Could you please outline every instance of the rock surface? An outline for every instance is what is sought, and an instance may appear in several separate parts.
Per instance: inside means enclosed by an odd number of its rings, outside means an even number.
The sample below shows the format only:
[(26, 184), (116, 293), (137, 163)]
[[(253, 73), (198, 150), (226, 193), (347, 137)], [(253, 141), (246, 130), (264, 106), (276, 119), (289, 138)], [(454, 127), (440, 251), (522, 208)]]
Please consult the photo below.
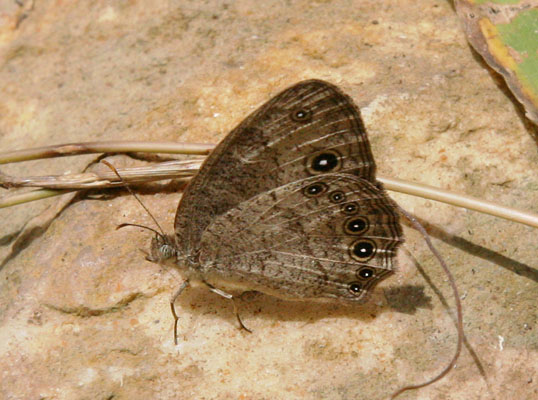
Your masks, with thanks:
[[(530, 125), (498, 76), (491, 72), (470, 49), (449, 1), (264, 1), (153, 1), (63, 2), (47, 0), (0, 7), (0, 144), (2, 151), (60, 143), (105, 140), (132, 140), (217, 142), (253, 109), (287, 86), (307, 78), (325, 79), (343, 88), (361, 107), (380, 173), (444, 188), (538, 213), (537, 128)], [(287, 302), (261, 295), (240, 302), (240, 312), (252, 335), (237, 329), (230, 303), (200, 287), (189, 290), (176, 302), (180, 315), (180, 345), (174, 346), (168, 301), (181, 278), (145, 260), (139, 249), (147, 249), (151, 235), (137, 229), (114, 230), (122, 221), (151, 225), (151, 221), (131, 196), (119, 191), (107, 197), (81, 196), (73, 200), (56, 198), (0, 211), (0, 398), (14, 399), (385, 399), (401, 385), (425, 381), (440, 371), (452, 357), (456, 339), (452, 314), (453, 302), (447, 280), (415, 230), (405, 227), (407, 245), (399, 256), (400, 272), (377, 288), (369, 303), (361, 307)], [(401, 396), (408, 399), (529, 399), (538, 395), (537, 233), (533, 228), (422, 199), (394, 194), (394, 199), (425, 222), (435, 242), (451, 266), (463, 298), (466, 344), (458, 365), (442, 382)], [(3, 172), (19, 176), (82, 171), (95, 157), (82, 156), (1, 166)], [(141, 191), (143, 201), (170, 232), (180, 191)]]

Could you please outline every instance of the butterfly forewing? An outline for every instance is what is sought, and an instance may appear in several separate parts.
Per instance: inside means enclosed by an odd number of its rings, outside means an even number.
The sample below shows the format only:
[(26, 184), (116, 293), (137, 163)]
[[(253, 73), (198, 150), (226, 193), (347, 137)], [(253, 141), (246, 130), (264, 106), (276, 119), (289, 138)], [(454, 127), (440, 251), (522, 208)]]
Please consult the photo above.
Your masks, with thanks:
[(213, 220), (247, 199), (283, 185), (309, 177), (330, 173), (346, 173), (374, 182), (375, 166), (366, 134), (359, 112), (351, 99), (334, 86), (322, 81), (312, 80), (302, 82), (284, 91), (257, 110), (227, 136), (210, 155), (183, 195), (176, 215), (175, 228), (180, 254), (188, 255), (197, 254), (202, 233)]
[(396, 250), (403, 238), (393, 203), (384, 191), (367, 181), (348, 174), (323, 174), (284, 185), (246, 200), (213, 221), (203, 234), (200, 247), (200, 258), (201, 270), (206, 280), (240, 282), (246, 287), (286, 298), (336, 298), (356, 301), (364, 299), (367, 291), (392, 272)]

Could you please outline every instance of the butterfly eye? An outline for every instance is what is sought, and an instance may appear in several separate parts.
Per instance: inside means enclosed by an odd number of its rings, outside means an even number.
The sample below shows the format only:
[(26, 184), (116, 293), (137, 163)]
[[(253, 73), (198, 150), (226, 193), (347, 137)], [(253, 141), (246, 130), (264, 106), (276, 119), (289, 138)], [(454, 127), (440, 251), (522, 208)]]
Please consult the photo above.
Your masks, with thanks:
[(369, 260), (375, 254), (376, 250), (376, 246), (374, 242), (370, 240), (364, 239), (354, 241), (350, 248), (350, 256), (354, 259), (358, 261), (364, 262)]
[(292, 111), (290, 116), (293, 121), (305, 123), (311, 121), (312, 117), (312, 111), (306, 108), (299, 108)]
[(345, 194), (341, 191), (334, 191), (328, 194), (328, 196), (330, 201), (334, 203), (339, 203), (345, 200)]
[(341, 210), (344, 214), (349, 215), (354, 215), (358, 213), (359, 211), (359, 205), (355, 202), (350, 202), (352, 203), (348, 203), (342, 206)]
[(360, 295), (362, 292), (362, 287), (361, 283), (357, 282), (353, 282), (349, 284), (348, 289), (351, 294), (356, 295)]
[(375, 275), (375, 270), (369, 267), (363, 267), (365, 268), (361, 268), (356, 274), (359, 279), (364, 280), (368, 280), (374, 277)]
[(323, 193), (328, 189), (327, 185), (321, 182), (317, 182), (307, 186), (303, 190), (304, 195), (308, 197), (314, 197), (318, 196)]
[(349, 234), (354, 235), (358, 235), (363, 233), (368, 229), (369, 225), (368, 221), (366, 218), (362, 217), (355, 217), (347, 220), (346, 221), (344, 225), (344, 231)]
[(340, 169), (341, 165), (341, 157), (339, 153), (333, 150), (327, 150), (316, 154), (308, 158), (307, 163), (307, 168), (310, 173), (315, 174), (334, 172)]

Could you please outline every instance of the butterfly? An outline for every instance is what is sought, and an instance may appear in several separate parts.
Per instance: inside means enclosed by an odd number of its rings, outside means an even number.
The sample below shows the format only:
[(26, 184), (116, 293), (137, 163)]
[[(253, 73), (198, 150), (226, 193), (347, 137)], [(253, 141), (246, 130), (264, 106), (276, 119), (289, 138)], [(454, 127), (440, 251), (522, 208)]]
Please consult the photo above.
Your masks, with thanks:
[[(170, 263), (184, 272), (186, 278), (170, 301), (174, 322), (174, 340), (177, 345), (178, 318), (174, 305), (175, 300), (192, 281), (202, 282), (212, 291), (233, 301), (235, 297), (226, 290), (257, 291), (288, 300), (334, 300), (362, 302), (377, 284), (394, 272), (397, 250), (404, 240), (399, 218), (401, 212), (422, 235), (445, 271), (451, 283), (456, 301), (458, 337), (456, 352), (444, 370), (425, 382), (401, 387), (390, 396), (392, 400), (405, 391), (424, 387), (442, 379), (454, 366), (462, 349), (463, 333), (461, 305), (456, 284), (445, 262), (432, 245), (426, 232), (414, 217), (391, 200), (380, 182), (375, 179), (376, 168), (360, 112), (351, 99), (332, 84), (318, 80), (306, 80), (286, 89), (249, 116), (224, 139), (206, 159), (184, 192), (176, 213), (174, 236), (155, 231), (148, 260), (160, 263)], [(241, 321), (234, 301), (235, 314), (241, 327), (249, 331)]]
[(192, 280), (200, 281), (219, 294), (232, 298), (224, 289), (236, 289), (261, 292), (284, 299), (313, 300), (333, 299), (356, 302), (364, 301), (375, 285), (393, 273), (398, 246), (403, 242), (402, 230), (395, 204), (375, 177), (376, 167), (359, 110), (352, 100), (334, 85), (320, 80), (306, 80), (286, 89), (250, 115), (223, 140), (207, 158), (184, 192), (176, 213), (174, 235), (158, 235), (152, 242), (149, 260), (157, 262), (171, 261), (187, 278), (172, 300), (174, 317), (173, 301)]

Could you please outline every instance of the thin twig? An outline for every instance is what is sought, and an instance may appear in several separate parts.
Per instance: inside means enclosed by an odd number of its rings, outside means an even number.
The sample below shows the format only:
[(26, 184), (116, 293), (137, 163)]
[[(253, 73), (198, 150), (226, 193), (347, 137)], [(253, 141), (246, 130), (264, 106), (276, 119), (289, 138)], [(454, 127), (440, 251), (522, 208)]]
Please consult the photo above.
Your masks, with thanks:
[(450, 192), (443, 189), (421, 184), (393, 178), (378, 176), (377, 179), (384, 184), (386, 189), (410, 195), (416, 196), (433, 200), (487, 214), (512, 221), (520, 223), (533, 227), (538, 228), (538, 215), (524, 211), (465, 195)]
[[(120, 186), (124, 185), (118, 179), (114, 172), (108, 169), (99, 171), (72, 174), (29, 177), (22, 177), (22, 178), (6, 175), (0, 172), (0, 185), (7, 188), (28, 187), (37, 187), (45, 189), (66, 189), (70, 190), (77, 189), (100, 189)], [(124, 168), (118, 168), (118, 171), (123, 179), (124, 183), (143, 183), (166, 179), (176, 179), (184, 177), (190, 177), (196, 173), (200, 166), (202, 160), (178, 160), (165, 162), (155, 165)]]
[(457, 343), (455, 352), (449, 364), (440, 372), (434, 377), (426, 381), (419, 384), (414, 384), (405, 386), (399, 389), (391, 395), (391, 400), (395, 399), (398, 396), (405, 391), (417, 389), (430, 385), (438, 381), (447, 375), (455, 366), (460, 355), (464, 339), (463, 314), (461, 302), (458, 289), (454, 278), (444, 259), (434, 246), (428, 234), (422, 225), (417, 220), (417, 219), (401, 207), (397, 206), (400, 213), (404, 215), (411, 223), (422, 235), (427, 245), (432, 253), (437, 259), (448, 278), (451, 287), (453, 291), (456, 310)]
[(56, 145), (20, 150), (4, 152), (0, 152), (0, 164), (19, 162), (39, 159), (98, 153), (123, 153), (138, 152), (198, 155), (208, 155), (216, 145), (208, 144), (165, 142), (112, 141), (103, 141), (101, 142), (92, 142), (72, 143), (60, 145)]
[(71, 192), (76, 190), (55, 190), (43, 189), (41, 190), (36, 190), (29, 192), (13, 195), (7, 196), (0, 198), (0, 208), (4, 208), (43, 199), (61, 195)]
[[(216, 146), (211, 144), (135, 142), (88, 142), (44, 147), (24, 150), (0, 153), (0, 163), (15, 162), (37, 159), (80, 154), (97, 153), (141, 152), (171, 154), (207, 154)], [(452, 193), (442, 189), (422, 184), (409, 182), (394, 178), (378, 176), (378, 180), (383, 183), (388, 190), (425, 198), (480, 212), (538, 228), (538, 215), (464, 195)], [(177, 166), (176, 162), (169, 162), (146, 167), (118, 170), (125, 181), (131, 183), (138, 183), (158, 180), (192, 176), (202, 161), (191, 161), (185, 169)], [(83, 174), (58, 177), (49, 177), (19, 178), (9, 177), (0, 174), (0, 185), (4, 180), (4, 186), (31, 180), (35, 183), (40, 179), (49, 183), (40, 187), (68, 189), (77, 188), (97, 188), (118, 186), (118, 183), (107, 182), (110, 177), (103, 173), (101, 183), (97, 177)], [(50, 190), (45, 192), (37, 191), (32, 196), (18, 195), (14, 201), (12, 196), (0, 200), (0, 208), (61, 194), (64, 192)], [(54, 183), (56, 179), (62, 183)], [(67, 185), (70, 180), (72, 185)], [(26, 186), (36, 186), (28, 184)]]

